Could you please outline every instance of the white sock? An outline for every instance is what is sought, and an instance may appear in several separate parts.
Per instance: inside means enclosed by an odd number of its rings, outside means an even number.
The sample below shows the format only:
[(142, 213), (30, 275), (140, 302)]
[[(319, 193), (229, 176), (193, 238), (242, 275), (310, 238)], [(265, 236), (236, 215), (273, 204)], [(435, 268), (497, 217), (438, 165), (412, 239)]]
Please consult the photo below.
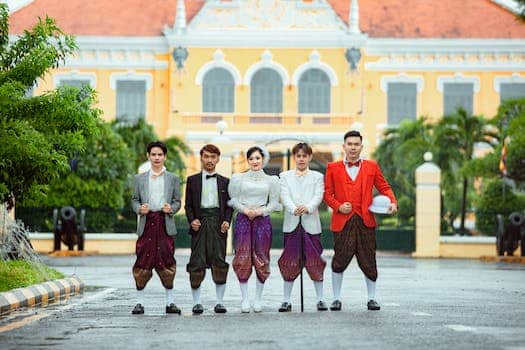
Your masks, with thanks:
[(243, 301), (247, 301), (248, 299), (248, 283), (246, 282), (242, 283), (241, 281), (239, 284), (240, 286), (242, 298)]
[(144, 289), (140, 290), (136, 290), (136, 295), (137, 303), (142, 305), (143, 307), (144, 305)]
[(291, 294), (293, 287), (294, 282), (292, 281), (284, 281), (284, 302), (290, 303), (291, 295)]
[(370, 300), (375, 299), (376, 286), (376, 282), (371, 280), (367, 277), (365, 275), (366, 286), (367, 284), (368, 298)]
[(259, 302), (260, 304), (262, 297), (262, 295), (264, 287), (264, 283), (260, 282), (258, 278), (256, 278), (256, 295), (255, 300)]
[(196, 289), (193, 289), (192, 287), (192, 294), (194, 305), (198, 304), (202, 304), (201, 299), (201, 291), (200, 287)]
[(332, 272), (332, 283), (333, 295), (335, 300), (340, 300), (341, 290), (343, 277), (343, 273), (340, 273)]
[(217, 304), (223, 304), (223, 299), (225, 291), (226, 284), (216, 284), (216, 294)]
[(173, 304), (175, 300), (174, 296), (174, 292), (173, 289), (165, 289), (166, 291), (166, 305), (169, 306), (172, 302)]
[(323, 299), (323, 281), (313, 281), (316, 292), (317, 297), (318, 301), (322, 301)]

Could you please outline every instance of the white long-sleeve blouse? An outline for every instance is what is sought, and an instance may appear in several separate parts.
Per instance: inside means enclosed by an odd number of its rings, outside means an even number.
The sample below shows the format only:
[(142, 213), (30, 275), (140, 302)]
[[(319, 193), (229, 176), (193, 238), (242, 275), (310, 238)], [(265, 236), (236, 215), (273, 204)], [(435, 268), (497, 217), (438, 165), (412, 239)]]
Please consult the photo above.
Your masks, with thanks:
[(248, 170), (248, 172), (233, 174), (229, 184), (228, 190), (230, 197), (229, 205), (239, 212), (242, 212), (245, 208), (256, 209), (261, 209), (264, 216), (268, 216), (271, 212), (283, 210), (279, 201), (280, 193), (280, 183), (278, 177), (265, 174), (263, 170), (256, 171)]

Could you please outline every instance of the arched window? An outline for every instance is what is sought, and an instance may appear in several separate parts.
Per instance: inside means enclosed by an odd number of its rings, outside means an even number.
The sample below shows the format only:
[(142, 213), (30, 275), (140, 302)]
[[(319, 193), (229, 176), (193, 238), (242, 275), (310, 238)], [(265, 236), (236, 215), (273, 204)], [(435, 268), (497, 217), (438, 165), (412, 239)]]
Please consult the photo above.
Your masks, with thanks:
[(234, 79), (230, 72), (223, 68), (213, 68), (205, 74), (203, 79), (202, 98), (202, 108), (203, 112), (221, 112), (230, 113), (234, 112)]
[(275, 70), (268, 68), (262, 68), (254, 74), (251, 80), (251, 113), (282, 113), (283, 109), (283, 83), (280, 75)]
[(330, 103), (331, 89), (330, 80), (327, 74), (323, 71), (315, 67), (304, 72), (301, 76), (299, 82), (299, 105), (298, 107), (299, 113), (330, 113)]

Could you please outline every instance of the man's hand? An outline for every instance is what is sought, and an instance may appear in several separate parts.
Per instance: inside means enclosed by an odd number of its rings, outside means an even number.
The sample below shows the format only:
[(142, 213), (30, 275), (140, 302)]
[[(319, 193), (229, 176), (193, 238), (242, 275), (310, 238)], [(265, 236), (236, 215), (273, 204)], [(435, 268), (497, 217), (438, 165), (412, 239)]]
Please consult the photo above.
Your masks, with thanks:
[(171, 204), (165, 203), (162, 208), (162, 211), (166, 214), (170, 214), (172, 211), (172, 209), (170, 205)]
[(307, 207), (303, 205), (300, 205), (295, 209), (294, 214), (296, 216), (302, 216), (303, 214), (307, 214), (309, 213)]
[(200, 229), (201, 223), (199, 219), (194, 219), (191, 223), (190, 225), (193, 231), (198, 231)]
[(142, 215), (147, 215), (149, 211), (149, 204), (145, 203), (144, 204), (143, 203), (139, 209), (139, 214)]
[(392, 203), (389, 208), (388, 213), (394, 215), (392, 214), (396, 214), (398, 209), (396, 204), (394, 203)]
[(224, 221), (221, 226), (221, 233), (226, 234), (230, 226), (228, 222), (226, 221)]
[(348, 214), (352, 211), (352, 207), (351, 203), (347, 202), (345, 202), (339, 207), (338, 211), (344, 214)]

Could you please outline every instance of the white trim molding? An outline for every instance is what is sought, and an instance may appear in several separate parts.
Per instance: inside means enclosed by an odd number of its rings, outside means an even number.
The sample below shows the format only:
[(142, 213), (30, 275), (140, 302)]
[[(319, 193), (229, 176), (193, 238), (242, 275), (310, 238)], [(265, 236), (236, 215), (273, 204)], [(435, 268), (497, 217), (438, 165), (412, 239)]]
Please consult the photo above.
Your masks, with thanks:
[[(342, 135), (341, 133), (334, 133), (330, 132), (322, 133), (304, 133), (294, 132), (280, 133), (276, 132), (272, 133), (252, 132), (228, 132), (223, 134), (226, 137), (233, 142), (253, 142), (266, 144), (269, 143), (282, 140), (291, 140), (307, 142), (312, 144), (319, 143), (327, 143), (336, 142), (340, 143)], [(186, 140), (190, 142), (207, 142), (212, 138), (217, 136), (217, 132), (205, 132), (191, 131), (186, 133)]]
[(461, 73), (457, 73), (451, 76), (439, 76), (437, 80), (437, 90), (443, 94), (444, 88), (444, 83), (472, 83), (474, 87), (474, 93), (478, 93), (480, 90), (480, 78), (477, 76), (465, 76)]
[(234, 82), (237, 86), (242, 84), (242, 77), (240, 71), (232, 64), (224, 59), (225, 55), (219, 48), (213, 55), (213, 60), (203, 65), (199, 70), (196, 75), (195, 84), (199, 86), (202, 85), (203, 79), (206, 74), (211, 70), (217, 68), (222, 68), (228, 71), (233, 76)]
[(419, 75), (408, 75), (405, 73), (401, 73), (396, 75), (386, 75), (381, 77), (380, 87), (383, 92), (386, 93), (388, 92), (388, 83), (415, 83), (417, 86), (417, 92), (420, 93), (424, 90), (424, 80), (423, 76)]
[(331, 86), (334, 87), (338, 85), (338, 80), (337, 75), (335, 71), (332, 67), (325, 63), (320, 61), (320, 55), (318, 51), (314, 50), (309, 56), (309, 62), (303, 64), (298, 67), (294, 72), (292, 76), (292, 80), (291, 84), (294, 86), (297, 86), (301, 77), (303, 73), (310, 69), (319, 69), (325, 73), (326, 73), (330, 80)]
[(500, 93), (501, 84), (504, 83), (525, 83), (525, 76), (522, 76), (518, 73), (514, 73), (510, 76), (496, 76), (494, 79), (493, 87), (496, 92)]
[(273, 60), (273, 56), (269, 50), (265, 50), (261, 56), (261, 61), (258, 62), (249, 67), (245, 74), (244, 81), (244, 85), (249, 86), (251, 82), (253, 75), (259, 70), (263, 68), (270, 68), (275, 70), (280, 75), (282, 80), (283, 86), (290, 85), (290, 78), (288, 73), (286, 69), (280, 64), (274, 61)]
[(91, 88), (95, 89), (97, 84), (97, 77), (95, 73), (89, 72), (80, 72), (77, 70), (73, 70), (67, 73), (58, 73), (53, 75), (53, 83), (54, 87), (59, 87), (60, 81), (65, 80), (88, 80)]
[(110, 76), (110, 87), (112, 90), (116, 90), (117, 81), (123, 81), (121, 80), (130, 81), (146, 81), (146, 90), (150, 90), (153, 85), (153, 79), (152, 74), (148, 73), (137, 73), (133, 71), (129, 71), (124, 73), (112, 73)]

